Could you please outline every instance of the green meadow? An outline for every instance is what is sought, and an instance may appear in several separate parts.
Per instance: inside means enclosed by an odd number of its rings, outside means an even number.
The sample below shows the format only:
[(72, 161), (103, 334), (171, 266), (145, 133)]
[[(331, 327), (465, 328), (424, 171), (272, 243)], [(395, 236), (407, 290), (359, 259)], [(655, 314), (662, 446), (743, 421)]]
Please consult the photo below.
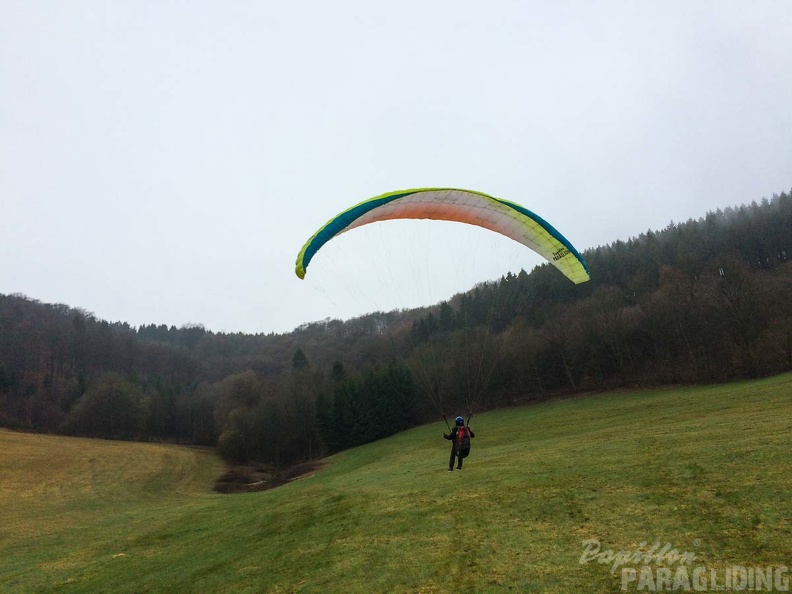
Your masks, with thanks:
[(603, 550), (634, 551), (658, 542), (695, 555), (695, 564), (719, 570), (733, 566), (792, 566), (792, 374), (762, 380), (717, 386), (621, 391), (481, 414), (470, 421), (477, 436), (463, 472), (447, 472), (449, 443), (442, 439), (443, 423), (425, 426), (328, 458), (320, 471), (269, 491), (230, 495), (216, 494), (211, 488), (225, 468), (210, 450), (155, 444), (125, 443), (0, 431), (0, 592), (608, 592), (621, 591), (620, 572), (611, 573), (612, 563), (580, 562), (585, 540), (596, 539)]

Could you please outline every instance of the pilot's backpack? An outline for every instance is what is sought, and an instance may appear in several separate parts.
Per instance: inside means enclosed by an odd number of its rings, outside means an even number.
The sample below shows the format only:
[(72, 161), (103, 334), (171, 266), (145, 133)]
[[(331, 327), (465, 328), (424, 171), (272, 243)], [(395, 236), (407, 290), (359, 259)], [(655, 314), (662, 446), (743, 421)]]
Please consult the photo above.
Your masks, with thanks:
[(458, 454), (463, 458), (467, 457), (470, 452), (471, 444), (470, 429), (465, 426), (461, 426), (458, 430), (456, 436), (456, 445)]

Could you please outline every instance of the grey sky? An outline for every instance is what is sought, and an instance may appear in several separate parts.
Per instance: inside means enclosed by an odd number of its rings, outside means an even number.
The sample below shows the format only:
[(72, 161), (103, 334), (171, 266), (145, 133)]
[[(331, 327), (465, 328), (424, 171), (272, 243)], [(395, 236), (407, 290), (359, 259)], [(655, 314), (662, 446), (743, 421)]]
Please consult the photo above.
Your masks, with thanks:
[[(354, 231), (328, 245), (328, 258), (314, 260), (304, 282), (292, 272), (297, 251), (316, 228), (345, 207), (385, 191), (424, 186), (448, 186), (474, 189), (519, 202), (549, 220), (582, 251), (724, 207), (757, 200), (792, 187), (792, 2), (652, 2), (406, 1), (386, 3), (345, 0), (330, 2), (105, 2), (0, 0), (0, 291), (86, 308), (104, 319), (143, 323), (202, 323), (214, 331), (285, 332), (306, 321), (353, 315), (388, 306), (385, 283), (370, 283), (364, 295), (350, 290), (345, 265), (362, 278), (385, 265), (393, 286), (410, 287), (414, 267), (402, 268), (401, 248), (421, 249), (400, 229)], [(427, 264), (434, 280), (430, 299), (447, 297), (462, 284), (502, 273), (502, 259), (489, 269), (488, 251), (479, 249), (472, 274), (443, 283), (439, 259)], [(441, 224), (430, 235), (426, 249), (468, 261), (454, 242), (471, 243)], [(522, 251), (520, 265), (530, 270), (540, 259)], [(376, 243), (370, 258), (361, 253)]]

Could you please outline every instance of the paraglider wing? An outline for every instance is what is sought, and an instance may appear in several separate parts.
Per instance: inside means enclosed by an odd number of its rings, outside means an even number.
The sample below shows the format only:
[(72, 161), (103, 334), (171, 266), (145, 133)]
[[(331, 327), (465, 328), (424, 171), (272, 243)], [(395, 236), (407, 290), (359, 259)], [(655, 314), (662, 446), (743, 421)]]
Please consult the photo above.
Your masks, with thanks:
[(299, 252), (296, 264), (296, 275), (304, 279), (309, 262), (323, 245), (341, 233), (371, 223), (395, 219), (426, 219), (452, 221), (474, 225), (499, 233), (527, 246), (545, 258), (576, 284), (588, 281), (590, 277), (587, 264), (568, 240), (546, 221), (518, 204), (473, 191), (447, 188), (426, 188), (400, 191), (381, 195), (360, 203), (344, 211), (329, 221), (310, 238)]

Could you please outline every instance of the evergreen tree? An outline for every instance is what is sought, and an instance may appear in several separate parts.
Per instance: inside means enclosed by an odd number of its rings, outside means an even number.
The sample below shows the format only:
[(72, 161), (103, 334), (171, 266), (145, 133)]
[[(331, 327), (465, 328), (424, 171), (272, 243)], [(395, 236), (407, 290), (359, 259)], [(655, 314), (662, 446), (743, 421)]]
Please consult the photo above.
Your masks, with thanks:
[(301, 348), (297, 348), (293, 356), (292, 361), (292, 370), (295, 371), (305, 369), (309, 367), (309, 363), (307, 358)]

